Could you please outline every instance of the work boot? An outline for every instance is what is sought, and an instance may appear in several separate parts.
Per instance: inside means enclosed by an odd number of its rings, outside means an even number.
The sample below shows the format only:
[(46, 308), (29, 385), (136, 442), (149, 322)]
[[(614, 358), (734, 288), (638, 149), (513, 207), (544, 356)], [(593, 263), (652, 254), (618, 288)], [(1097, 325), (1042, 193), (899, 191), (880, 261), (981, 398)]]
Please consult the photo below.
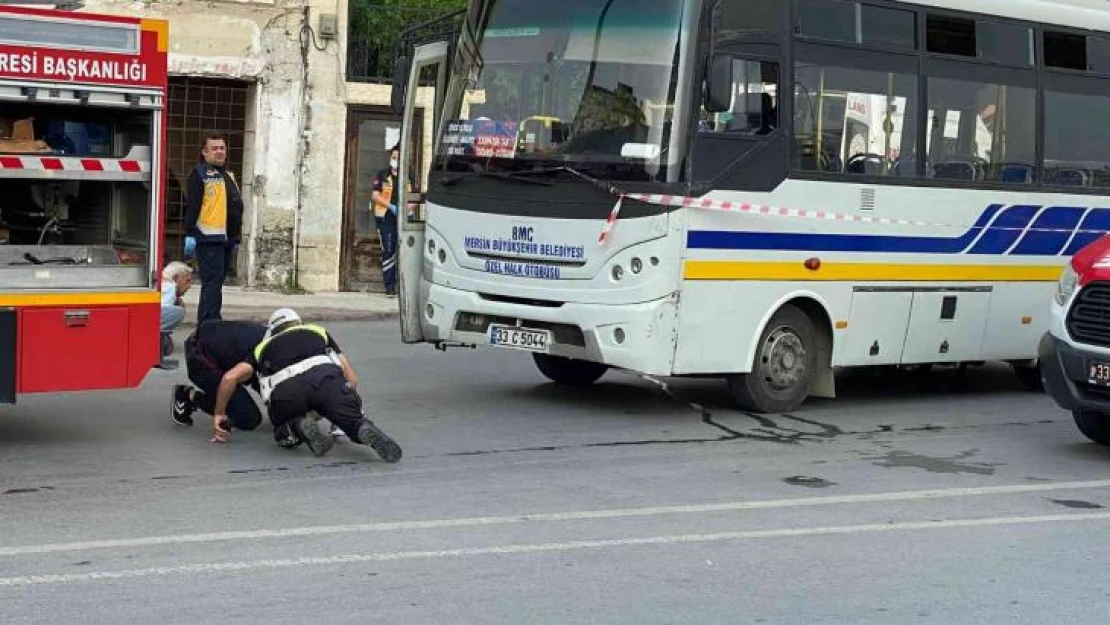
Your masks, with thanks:
[(364, 419), (361, 424), (358, 433), (361, 442), (373, 448), (378, 455), (387, 463), (396, 463), (402, 458), (402, 450), (398, 444), (370, 421)]
[(305, 443), (316, 457), (321, 457), (327, 454), (334, 444), (333, 438), (328, 434), (321, 432), (316, 422), (306, 416), (298, 418), (292, 422), (291, 426), (293, 430)]
[(177, 425), (184, 426), (192, 426), (194, 422), (191, 415), (196, 408), (190, 398), (189, 393), (190, 387), (183, 385), (174, 385), (172, 393), (172, 419)]
[(278, 446), (287, 449), (292, 449), (302, 444), (304, 441), (295, 434), (288, 423), (275, 428), (273, 434), (275, 442)]

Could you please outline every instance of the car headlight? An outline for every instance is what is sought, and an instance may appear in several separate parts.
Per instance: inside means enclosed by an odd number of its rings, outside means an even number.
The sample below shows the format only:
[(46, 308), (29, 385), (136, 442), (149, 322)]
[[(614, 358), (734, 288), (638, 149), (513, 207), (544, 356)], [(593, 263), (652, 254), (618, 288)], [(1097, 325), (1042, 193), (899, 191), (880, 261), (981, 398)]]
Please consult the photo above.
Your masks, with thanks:
[(1070, 298), (1074, 292), (1078, 283), (1078, 274), (1069, 263), (1065, 268), (1058, 281), (1054, 298), (1057, 304), (1063, 306)]

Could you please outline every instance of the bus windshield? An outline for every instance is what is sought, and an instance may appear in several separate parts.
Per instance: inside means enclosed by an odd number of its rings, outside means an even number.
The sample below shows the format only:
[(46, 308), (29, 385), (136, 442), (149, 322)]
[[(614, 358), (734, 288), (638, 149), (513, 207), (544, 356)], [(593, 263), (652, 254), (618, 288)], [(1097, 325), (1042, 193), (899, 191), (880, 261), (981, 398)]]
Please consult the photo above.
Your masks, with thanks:
[(584, 168), (606, 177), (649, 181), (663, 179), (668, 164), (678, 161), (668, 150), (676, 87), (680, 29), (684, 0), (562, 0), (556, 4), (529, 0), (491, 0), (484, 27), (477, 33), (477, 58), (464, 47), (448, 92), (438, 158), (439, 168), (464, 172), (468, 161), (478, 160), (508, 169), (530, 168), (539, 165), (564, 165)]

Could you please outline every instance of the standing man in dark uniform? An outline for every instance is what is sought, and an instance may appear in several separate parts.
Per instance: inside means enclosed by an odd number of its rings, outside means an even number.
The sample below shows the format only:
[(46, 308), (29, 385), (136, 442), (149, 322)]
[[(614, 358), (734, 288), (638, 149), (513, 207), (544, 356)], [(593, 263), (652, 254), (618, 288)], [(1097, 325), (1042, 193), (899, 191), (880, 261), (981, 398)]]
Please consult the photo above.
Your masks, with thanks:
[(186, 258), (196, 256), (202, 285), (197, 312), (197, 324), (214, 319), (221, 319), (223, 285), (241, 238), (243, 203), (240, 190), (231, 172), (226, 168), (227, 150), (226, 141), (217, 134), (206, 138), (201, 151), (200, 162), (188, 176), (185, 184), (186, 202), (184, 225), (186, 235), (184, 253)]
[[(197, 327), (184, 343), (188, 378), (197, 386), (175, 385), (173, 391), (172, 419), (177, 425), (193, 426), (192, 414), (197, 408), (210, 415), (215, 415), (215, 405), (221, 381), (225, 373), (249, 357), (252, 351), (266, 336), (266, 326), (253, 322), (216, 320), (206, 322)], [(261, 411), (244, 386), (236, 387), (226, 406), (226, 423), (221, 423), (216, 438), (221, 438), (220, 431), (227, 432), (230, 427), (247, 431), (256, 429), (262, 421)], [(243, 381), (258, 392), (258, 381), (253, 378)]]
[(277, 432), (289, 429), (318, 457), (326, 454), (335, 442), (331, 435), (320, 431), (316, 422), (306, 415), (313, 410), (340, 428), (352, 442), (364, 444), (373, 448), (384, 461), (393, 463), (402, 459), (401, 447), (366, 417), (357, 391), (358, 377), (335, 341), (324, 328), (313, 324), (304, 324), (296, 312), (288, 308), (277, 310), (270, 316), (268, 334), (253, 350), (249, 357), (235, 366), (222, 377), (215, 406), (214, 427), (217, 432), (237, 388), (257, 375), (261, 393), (277, 436)]

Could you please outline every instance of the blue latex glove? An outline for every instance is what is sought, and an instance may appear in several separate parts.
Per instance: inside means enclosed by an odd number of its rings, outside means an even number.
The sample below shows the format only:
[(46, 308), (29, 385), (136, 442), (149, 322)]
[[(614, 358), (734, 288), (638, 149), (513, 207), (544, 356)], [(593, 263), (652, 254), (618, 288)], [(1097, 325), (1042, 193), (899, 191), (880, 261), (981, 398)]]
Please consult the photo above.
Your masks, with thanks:
[(189, 236), (185, 238), (184, 247), (184, 253), (186, 258), (191, 257), (194, 255), (196, 247), (196, 240), (193, 236)]
[(395, 216), (397, 215), (398, 211), (398, 207), (394, 204), (390, 204), (389, 209), (390, 212)]

